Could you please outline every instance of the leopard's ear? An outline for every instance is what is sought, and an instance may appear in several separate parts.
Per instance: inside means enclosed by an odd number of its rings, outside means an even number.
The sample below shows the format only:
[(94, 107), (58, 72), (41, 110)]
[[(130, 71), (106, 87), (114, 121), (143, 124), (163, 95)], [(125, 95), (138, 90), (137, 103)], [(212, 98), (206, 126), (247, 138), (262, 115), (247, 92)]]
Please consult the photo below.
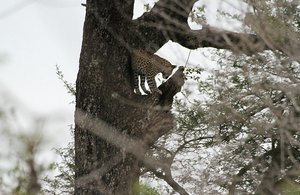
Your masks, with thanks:
[(171, 65), (174, 70), (177, 66), (175, 65)]

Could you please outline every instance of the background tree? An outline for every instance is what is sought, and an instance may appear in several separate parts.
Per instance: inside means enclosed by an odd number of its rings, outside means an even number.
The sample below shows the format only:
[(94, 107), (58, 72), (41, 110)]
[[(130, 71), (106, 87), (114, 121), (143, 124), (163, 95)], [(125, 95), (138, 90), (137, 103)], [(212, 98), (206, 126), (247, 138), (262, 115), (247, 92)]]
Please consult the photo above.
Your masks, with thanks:
[(1, 110), (1, 114), (0, 118), (1, 124), (0, 129), (1, 135), (1, 142), (4, 149), (0, 151), (1, 160), (2, 158), (0, 173), (1, 173), (0, 180), (0, 194), (6, 194), (22, 195), (24, 194), (33, 195), (41, 193), (42, 177), (49, 172), (51, 168), (45, 160), (38, 160), (38, 157), (43, 150), (43, 146), (45, 142), (40, 132), (44, 125), (44, 121), (41, 119), (34, 121), (31, 132), (25, 132), (21, 124), (13, 110), (8, 110), (6, 104)]
[(158, 1), (151, 10), (135, 20), (132, 20), (134, 0), (125, 1), (109, 0), (104, 1), (88, 0), (86, 4), (86, 15), (80, 64), (76, 85), (75, 140), (75, 194), (131, 194), (133, 185), (141, 174), (140, 167), (145, 167), (166, 181), (176, 191), (181, 194), (188, 193), (174, 180), (170, 171), (170, 163), (155, 160), (151, 157), (145, 156), (150, 147), (163, 135), (168, 132), (174, 127), (173, 116), (170, 111), (174, 95), (179, 92), (183, 82), (182, 68), (178, 70), (169, 80), (160, 87), (162, 95), (154, 94), (147, 96), (139, 96), (133, 93), (133, 88), (130, 64), (130, 54), (132, 49), (141, 49), (154, 53), (170, 39), (188, 48), (211, 47), (250, 54), (274, 47), (267, 44), (260, 38), (252, 34), (227, 32), (207, 26), (199, 30), (191, 30), (187, 23), (188, 18), (195, 1), (175, 0), (177, 1), (162, 0)]

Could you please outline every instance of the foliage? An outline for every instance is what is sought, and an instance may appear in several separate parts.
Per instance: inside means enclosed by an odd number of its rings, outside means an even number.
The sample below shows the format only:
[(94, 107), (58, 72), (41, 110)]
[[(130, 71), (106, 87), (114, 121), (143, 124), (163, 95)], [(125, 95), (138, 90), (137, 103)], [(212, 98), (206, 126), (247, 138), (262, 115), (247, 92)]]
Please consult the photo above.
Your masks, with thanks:
[[(187, 78), (197, 80), (198, 86), (193, 90), (198, 90), (202, 98), (188, 97), (196, 101), (187, 101), (178, 98), (174, 105), (174, 111), (176, 115), (177, 128), (159, 140), (152, 151), (162, 160), (172, 156), (172, 160), (169, 164), (176, 180), (182, 184), (191, 194), (247, 194), (251, 193), (272, 194), (282, 193), (287, 194), (297, 193), (300, 185), (300, 151), (300, 92), (300, 65), (297, 59), (292, 58), (278, 51), (265, 51), (252, 56), (238, 55), (220, 50), (212, 54), (211, 59), (217, 59), (218, 65), (213, 72), (205, 73), (210, 75), (206, 81), (197, 75), (206, 72), (200, 69), (193, 73), (193, 69), (186, 70)], [(256, 21), (264, 24), (255, 28), (257, 23), (251, 23), (249, 27), (272, 45), (283, 50), (293, 46), (287, 39), (288, 36), (298, 42), (299, 20), (299, 6), (287, 1), (247, 1), (255, 8), (255, 12), (250, 16)], [(241, 20), (241, 16), (232, 15), (236, 20)]]
[[(253, 191), (259, 186), (264, 183), (273, 182), (270, 180), (264, 181), (264, 175), (270, 174), (275, 178), (276, 182), (285, 177), (291, 178), (287, 170), (293, 167), (297, 169), (300, 160), (298, 152), (299, 135), (299, 127), (297, 109), (299, 103), (298, 99), (299, 93), (294, 89), (299, 88), (299, 64), (291, 61), (283, 64), (282, 61), (286, 62), (286, 57), (265, 52), (252, 57), (237, 57), (227, 58), (226, 62), (219, 61), (223, 67), (216, 72), (215, 77), (215, 101), (209, 104), (209, 113), (214, 113), (214, 115), (207, 115), (209, 123), (210, 129), (214, 129), (219, 139), (216, 144), (223, 147), (222, 152), (218, 157), (218, 163), (212, 163), (209, 169), (210, 171), (219, 167), (217, 170), (222, 170), (222, 174), (214, 173), (215, 183), (219, 183), (223, 187), (228, 189), (233, 192), (236, 190), (240, 193)], [(270, 189), (275, 188), (273, 185)], [(295, 180), (300, 179), (296, 177)]]
[(53, 170), (55, 170), (59, 173), (53, 178), (51, 178), (48, 176), (44, 178), (44, 182), (46, 182), (46, 186), (43, 190), (44, 192), (54, 194), (66, 194), (66, 195), (75, 193), (74, 192), (75, 168), (75, 160), (74, 162), (75, 154), (74, 145), (71, 141), (71, 143), (69, 143), (67, 147), (58, 149), (55, 150), (57, 154), (61, 157), (61, 162), (56, 162), (51, 165)]
[(199, 24), (203, 25), (207, 25), (207, 20), (205, 14), (205, 7), (206, 9), (205, 5), (201, 5), (203, 6), (197, 6), (191, 11), (190, 15), (190, 19), (191, 21), (196, 23)]
[(160, 194), (156, 189), (151, 187), (148, 185), (144, 183), (138, 182), (137, 181), (134, 185), (133, 190), (133, 194), (148, 195), (158, 195)]
[(76, 93), (75, 84), (71, 83), (66, 80), (65, 80), (63, 72), (61, 71), (58, 65), (56, 65), (56, 73), (58, 77), (64, 84), (64, 87), (68, 90), (66, 91), (72, 95), (75, 95)]

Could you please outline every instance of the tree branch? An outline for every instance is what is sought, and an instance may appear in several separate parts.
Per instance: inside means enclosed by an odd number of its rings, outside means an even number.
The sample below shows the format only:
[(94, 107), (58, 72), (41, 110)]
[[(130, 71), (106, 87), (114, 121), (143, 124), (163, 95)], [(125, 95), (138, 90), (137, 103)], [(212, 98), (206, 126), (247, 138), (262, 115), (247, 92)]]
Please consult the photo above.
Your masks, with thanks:
[(180, 66), (177, 71), (173, 74), (171, 78), (166, 81), (168, 82), (163, 83), (159, 88), (163, 93), (161, 97), (160, 96), (160, 100), (159, 104), (162, 105), (172, 105), (173, 97), (177, 93), (181, 91), (181, 87), (183, 86), (185, 78), (185, 76), (183, 72), (184, 71), (184, 67)]
[(239, 33), (227, 31), (211, 27), (205, 27), (200, 30), (187, 30), (181, 33), (177, 33), (177, 36), (173, 40), (186, 47), (192, 49), (203, 47), (213, 47), (219, 49), (228, 49), (234, 52), (240, 53), (244, 53), (250, 55), (262, 51), (270, 49), (261, 38), (253, 34)]
[(146, 164), (146, 168), (152, 172), (153, 172), (154, 175), (159, 178), (162, 179), (170, 185), (173, 189), (175, 191), (181, 195), (189, 195), (189, 193), (180, 185), (174, 180), (171, 174), (171, 173), (170, 169), (166, 170), (166, 168), (163, 168), (163, 172), (160, 172), (156, 170), (153, 166), (147, 166)]
[[(174, 31), (179, 27), (185, 29), (189, 28), (187, 23), (189, 15), (196, 0), (160, 0), (153, 7), (150, 12), (147, 12), (137, 19), (133, 21), (133, 26), (132, 30), (139, 35), (139, 40), (140, 38), (143, 43), (147, 42), (147, 44), (142, 44), (148, 46), (147, 50), (154, 53), (156, 51), (164, 44), (174, 36)], [(133, 39), (131, 38), (126, 40)]]
[(134, 30), (139, 36), (142, 42), (147, 42), (148, 47), (147, 50), (154, 52), (169, 40), (176, 42), (187, 48), (194, 49), (202, 47), (213, 47), (219, 49), (228, 49), (234, 52), (250, 55), (261, 51), (271, 49), (260, 37), (253, 34), (239, 33), (227, 31), (207, 26), (205, 26), (200, 30), (191, 30), (187, 22), (189, 14), (196, 0), (189, 1), (183, 0), (169, 1), (171, 0), (160, 0), (150, 11), (145, 13), (139, 18), (133, 21), (134, 26)]

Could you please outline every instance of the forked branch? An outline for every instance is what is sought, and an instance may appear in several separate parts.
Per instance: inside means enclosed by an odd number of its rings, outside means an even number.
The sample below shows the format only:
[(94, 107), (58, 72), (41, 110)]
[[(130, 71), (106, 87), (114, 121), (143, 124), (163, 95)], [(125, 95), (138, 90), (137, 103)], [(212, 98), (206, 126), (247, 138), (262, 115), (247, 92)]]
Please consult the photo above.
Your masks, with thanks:
[[(266, 50), (271, 49), (262, 38), (254, 34), (250, 34), (227, 31), (205, 25), (201, 30), (191, 30), (188, 24), (188, 17), (196, 0), (189, 1), (179, 0), (172, 1), (168, 0), (160, 0), (151, 10), (151, 11), (144, 14), (139, 18), (133, 21), (133, 26), (132, 30), (135, 31), (141, 40), (154, 48), (160, 47), (168, 41), (171, 40), (178, 43), (187, 48), (194, 49), (204, 47), (213, 47), (219, 49), (227, 49), (232, 51), (249, 55)], [(134, 39), (132, 37), (127, 40)]]

